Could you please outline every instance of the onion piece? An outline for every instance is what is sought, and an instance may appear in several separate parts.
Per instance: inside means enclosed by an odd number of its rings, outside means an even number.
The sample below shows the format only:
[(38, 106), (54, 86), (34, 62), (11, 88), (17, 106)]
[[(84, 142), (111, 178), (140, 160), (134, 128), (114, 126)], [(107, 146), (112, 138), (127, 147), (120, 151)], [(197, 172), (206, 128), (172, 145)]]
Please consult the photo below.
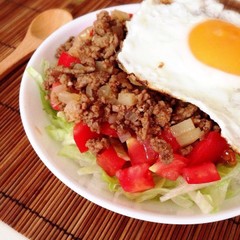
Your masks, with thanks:
[(65, 107), (64, 109), (64, 113), (67, 120), (67, 121), (72, 122), (77, 121), (79, 118), (79, 113), (78, 115), (79, 109), (79, 102), (75, 100), (71, 100), (73, 101), (68, 102)]
[(64, 103), (67, 104), (71, 101), (80, 101), (80, 95), (75, 93), (71, 93), (66, 91), (63, 91), (58, 93), (58, 97), (59, 101)]
[(118, 95), (118, 103), (126, 106), (131, 106), (135, 104), (136, 104), (137, 100), (136, 95), (132, 93), (120, 92)]
[(96, 61), (96, 69), (99, 71), (103, 71), (107, 72), (111, 74), (113, 70), (113, 66), (108, 66), (102, 61)]
[(180, 135), (176, 137), (176, 139), (180, 146), (183, 147), (188, 145), (194, 142), (198, 139), (202, 137), (204, 133), (199, 129), (201, 128), (195, 128), (191, 130)]
[(86, 94), (88, 97), (92, 97), (93, 96), (93, 92), (91, 87), (89, 83), (86, 87)]
[(187, 119), (177, 124), (170, 127), (171, 131), (171, 132), (175, 138), (176, 138), (181, 135), (187, 132), (194, 130), (195, 128), (194, 124), (191, 118)]
[(125, 160), (126, 161), (130, 161), (130, 158), (124, 148), (122, 144), (119, 140), (115, 139), (111, 139), (111, 141), (110, 139), (111, 143), (115, 150), (118, 156), (119, 157)]
[(131, 139), (131, 133), (127, 131), (123, 133), (118, 133), (119, 140), (123, 143), (126, 142), (130, 137)]
[(99, 97), (103, 97), (106, 98), (110, 96), (111, 94), (112, 96), (112, 92), (110, 87), (107, 83), (106, 85), (104, 85), (99, 88), (97, 93)]
[(58, 85), (53, 87), (51, 92), (57, 95), (62, 92), (67, 90), (66, 86), (62, 84)]
[(83, 40), (89, 39), (92, 35), (93, 33), (93, 27), (88, 27), (86, 28), (82, 31), (80, 32), (79, 37)]

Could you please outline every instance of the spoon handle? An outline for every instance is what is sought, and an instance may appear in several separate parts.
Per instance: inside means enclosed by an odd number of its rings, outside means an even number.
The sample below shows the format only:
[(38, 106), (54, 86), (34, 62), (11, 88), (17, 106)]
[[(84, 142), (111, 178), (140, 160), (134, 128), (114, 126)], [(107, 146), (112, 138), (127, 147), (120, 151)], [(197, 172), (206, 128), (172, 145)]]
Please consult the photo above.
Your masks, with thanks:
[(25, 41), (23, 40), (15, 50), (1, 62), (0, 63), (0, 80), (1, 80), (17, 66), (24, 62), (31, 54), (36, 48), (36, 44), (30, 41)]

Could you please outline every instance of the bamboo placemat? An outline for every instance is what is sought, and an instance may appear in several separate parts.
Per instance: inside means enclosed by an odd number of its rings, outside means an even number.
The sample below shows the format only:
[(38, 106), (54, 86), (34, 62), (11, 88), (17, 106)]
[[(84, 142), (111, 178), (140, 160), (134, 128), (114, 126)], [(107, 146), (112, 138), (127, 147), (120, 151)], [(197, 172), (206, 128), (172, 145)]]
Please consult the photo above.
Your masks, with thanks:
[[(0, 131), (1, 135), (0, 152), (1, 163), (0, 167), (0, 219), (30, 239), (157, 239), (205, 239), (240, 239), (239, 216), (228, 220), (208, 224), (190, 225), (176, 225), (160, 224), (137, 220), (117, 214), (102, 208), (90, 202), (78, 195), (63, 184), (45, 167), (33, 150), (25, 134), (20, 120), (18, 96), (21, 79), (26, 63), (18, 67), (0, 82)], [(79, 0), (61, 1), (55, 0), (51, 1), (41, 0), (0, 0), (0, 61), (13, 51), (24, 37), (27, 27), (31, 21), (39, 12), (51, 8), (59, 7), (67, 9), (76, 17), (97, 9), (117, 5), (140, 2), (140, 0), (129, 1), (119, 0), (87, 0), (83, 1)]]

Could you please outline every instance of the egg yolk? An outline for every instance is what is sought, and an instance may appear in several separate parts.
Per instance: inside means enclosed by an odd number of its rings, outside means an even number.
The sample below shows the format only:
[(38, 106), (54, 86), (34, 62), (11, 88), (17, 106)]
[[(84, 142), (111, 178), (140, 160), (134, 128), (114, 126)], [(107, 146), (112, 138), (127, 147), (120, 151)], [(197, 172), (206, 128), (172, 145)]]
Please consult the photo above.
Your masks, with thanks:
[(199, 24), (192, 29), (189, 35), (189, 42), (190, 48), (194, 56), (200, 61), (210, 66), (231, 74), (240, 75), (240, 28), (230, 23), (219, 20), (208, 20)]

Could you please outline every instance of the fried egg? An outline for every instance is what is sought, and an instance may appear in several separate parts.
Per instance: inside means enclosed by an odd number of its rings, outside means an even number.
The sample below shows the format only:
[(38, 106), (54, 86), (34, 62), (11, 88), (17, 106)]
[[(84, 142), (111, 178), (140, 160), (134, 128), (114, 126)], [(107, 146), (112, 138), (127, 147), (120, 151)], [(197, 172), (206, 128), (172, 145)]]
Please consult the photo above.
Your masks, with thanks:
[(138, 11), (127, 24), (128, 33), (123, 43), (122, 49), (118, 56), (119, 62), (127, 72), (135, 74), (138, 78), (146, 83), (149, 88), (166, 93), (184, 101), (189, 102), (197, 106), (211, 117), (220, 126), (222, 136), (225, 137), (234, 150), (240, 153), (240, 15), (236, 11), (225, 9), (224, 5), (215, 0), (180, 0), (164, 1), (150, 0), (146, 0), (141, 3), (140, 9)]

